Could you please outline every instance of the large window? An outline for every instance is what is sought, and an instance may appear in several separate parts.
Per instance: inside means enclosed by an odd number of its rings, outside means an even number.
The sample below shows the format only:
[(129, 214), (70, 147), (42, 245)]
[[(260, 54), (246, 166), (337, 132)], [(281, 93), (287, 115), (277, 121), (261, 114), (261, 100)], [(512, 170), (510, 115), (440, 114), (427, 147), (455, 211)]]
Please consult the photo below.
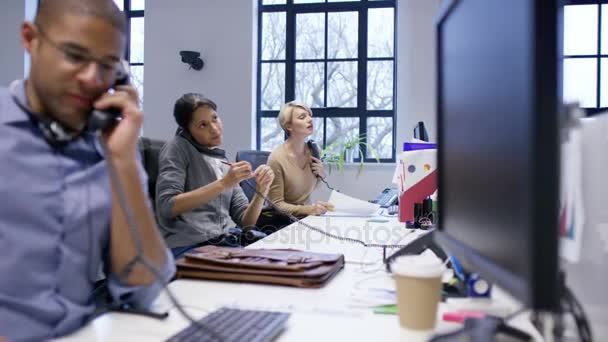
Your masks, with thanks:
[[(259, 19), (257, 105), (257, 147), (263, 150), (272, 150), (286, 138), (276, 120), (281, 105), (294, 99), (305, 103), (313, 109), (315, 133), (310, 137), (325, 147), (338, 139), (363, 134), (366, 142), (375, 148), (382, 161), (395, 161), (395, 116), (394, 105), (395, 83), (395, 0), (259, 0)], [(372, 160), (371, 154), (364, 150), (365, 159)]]
[(114, 0), (115, 4), (126, 14), (128, 25), (128, 44), (125, 58), (129, 62), (134, 86), (138, 89), (141, 103), (143, 106), (144, 94), (143, 84), (144, 78), (144, 20), (145, 0)]
[(564, 10), (563, 79), (563, 90), (564, 100), (568, 102), (575, 101), (592, 113), (604, 110), (608, 107), (608, 0), (591, 0), (587, 1), (569, 0)]

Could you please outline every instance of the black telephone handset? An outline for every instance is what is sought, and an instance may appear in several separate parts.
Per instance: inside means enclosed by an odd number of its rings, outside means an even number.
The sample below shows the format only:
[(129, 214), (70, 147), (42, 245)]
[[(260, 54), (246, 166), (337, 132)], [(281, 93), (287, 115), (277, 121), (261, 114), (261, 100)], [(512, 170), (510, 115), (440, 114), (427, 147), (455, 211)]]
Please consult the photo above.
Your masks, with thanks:
[(311, 152), (311, 155), (316, 158), (319, 159), (321, 159), (320, 153), (320, 149), (319, 147), (314, 140), (309, 140), (307, 143), (308, 146)]
[[(87, 129), (94, 132), (97, 131), (106, 131), (112, 128), (120, 121), (122, 114), (119, 109), (114, 108), (110, 108), (105, 110), (100, 110), (94, 109), (91, 114), (88, 120), (87, 125)], [(129, 74), (124, 67), (117, 79), (112, 88), (114, 88), (120, 85), (125, 85), (129, 84)]]
[[(319, 147), (315, 141), (314, 140), (310, 140), (306, 143), (309, 148), (311, 152), (312, 157), (316, 158), (320, 160), (321, 160), (321, 151)], [(327, 187), (329, 189), (333, 191), (335, 190), (334, 188), (330, 186), (328, 182), (322, 177), (320, 175), (316, 175), (316, 177), (324, 183)]]

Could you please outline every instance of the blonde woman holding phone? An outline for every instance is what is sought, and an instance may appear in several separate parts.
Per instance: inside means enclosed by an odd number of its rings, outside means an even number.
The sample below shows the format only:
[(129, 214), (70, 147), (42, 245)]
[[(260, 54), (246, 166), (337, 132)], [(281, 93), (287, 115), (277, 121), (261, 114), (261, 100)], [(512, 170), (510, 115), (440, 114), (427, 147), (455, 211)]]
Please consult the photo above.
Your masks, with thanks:
[[(298, 217), (304, 217), (310, 215), (321, 215), (335, 208), (331, 203), (320, 201), (312, 202), (309, 197), (320, 182), (320, 178), (325, 178), (325, 171), (321, 160), (313, 156), (311, 149), (307, 144), (307, 138), (314, 133), (313, 113), (310, 108), (301, 102), (292, 101), (284, 105), (278, 115), (278, 123), (287, 135), (287, 139), (272, 152), (267, 163), (274, 173), (275, 177), (269, 191), (268, 196), (280, 210)], [(258, 224), (265, 232), (269, 232), (268, 226), (274, 226), (275, 230), (290, 223), (288, 219), (280, 213), (272, 212), (264, 212)]]

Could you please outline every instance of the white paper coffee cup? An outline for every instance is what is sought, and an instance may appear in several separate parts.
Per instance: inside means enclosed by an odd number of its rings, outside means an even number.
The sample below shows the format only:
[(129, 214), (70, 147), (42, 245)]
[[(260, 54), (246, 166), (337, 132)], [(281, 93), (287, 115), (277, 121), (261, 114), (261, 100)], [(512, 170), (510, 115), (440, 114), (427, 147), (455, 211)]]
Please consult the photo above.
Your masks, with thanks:
[(415, 255), (413, 256), (404, 256), (397, 258), (391, 267), (396, 284), (397, 303), (400, 325), (405, 328), (416, 330), (430, 330), (434, 328), (436, 319), (438, 304), (441, 298), (442, 282), (442, 275), (446, 268), (438, 257), (433, 256), (423, 255)]

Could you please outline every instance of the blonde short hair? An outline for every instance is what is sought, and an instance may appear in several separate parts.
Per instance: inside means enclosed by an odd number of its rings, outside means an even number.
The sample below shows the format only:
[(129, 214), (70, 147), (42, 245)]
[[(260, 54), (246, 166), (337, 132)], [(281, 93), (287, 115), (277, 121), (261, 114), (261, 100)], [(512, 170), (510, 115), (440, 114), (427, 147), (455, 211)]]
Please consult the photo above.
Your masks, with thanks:
[(283, 105), (278, 115), (277, 119), (280, 126), (288, 136), (290, 131), (287, 130), (287, 126), (292, 120), (293, 110), (296, 108), (300, 108), (308, 112), (312, 117), (312, 112), (310, 108), (302, 102), (296, 101), (292, 101)]

